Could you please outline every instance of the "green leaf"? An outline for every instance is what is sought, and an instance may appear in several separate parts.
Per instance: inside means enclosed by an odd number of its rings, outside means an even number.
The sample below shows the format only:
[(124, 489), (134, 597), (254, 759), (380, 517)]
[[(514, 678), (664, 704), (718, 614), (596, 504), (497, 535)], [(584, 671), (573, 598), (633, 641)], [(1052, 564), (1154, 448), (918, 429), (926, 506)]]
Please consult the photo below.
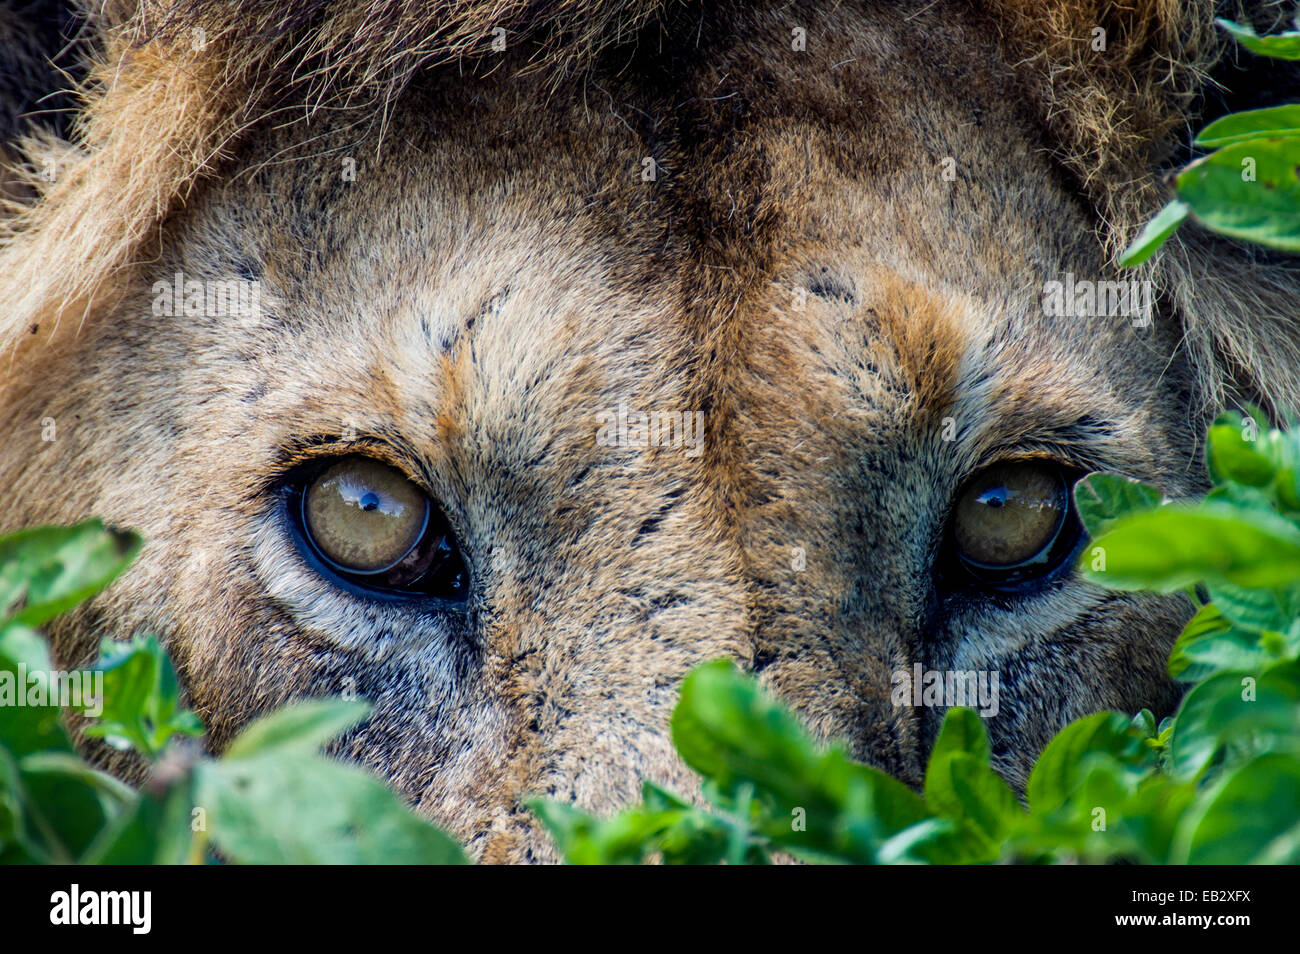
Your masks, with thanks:
[(156, 638), (150, 633), (123, 644), (105, 640), (98, 668), (103, 672), (103, 701), (99, 718), (85, 729), (87, 736), (103, 738), (116, 749), (132, 748), (148, 759), (157, 759), (173, 735), (202, 735), (202, 726), (195, 715), (180, 708), (178, 684), (170, 661)]
[(1258, 757), (1229, 773), (1183, 817), (1172, 852), (1175, 863), (1203, 865), (1257, 863), (1300, 864), (1300, 760), (1291, 754), (1269, 753)]
[(625, 811), (607, 820), (598, 819), (570, 804), (551, 800), (536, 799), (527, 803), (550, 831), (566, 862), (573, 864), (638, 864), (654, 851), (663, 851), (665, 862), (697, 864), (718, 863), (727, 852), (728, 828), (719, 820), (689, 808), (676, 807), (655, 809), (649, 805)]
[(134, 533), (110, 531), (99, 520), (90, 520), (72, 527), (41, 527), (24, 530), (0, 538), (0, 620), (6, 616), (21, 624), (37, 627), (100, 591), (129, 565), (140, 549), (141, 539)]
[[(26, 681), (19, 683), (19, 663), (26, 667), (24, 675), (36, 672), (50, 672), (53, 668), (43, 638), (36, 631), (17, 623), (11, 623), (0, 630), (0, 699), (7, 701), (0, 709), (0, 744), (17, 758), (42, 750), (71, 751), (71, 746), (61, 721), (61, 709), (56, 706), (14, 706), (17, 694), (26, 690)], [(14, 698), (6, 698), (10, 692), (15, 694)]]
[(0, 666), (8, 665), (11, 671), (16, 671), (17, 663), (22, 662), (29, 671), (49, 671), (54, 668), (44, 639), (39, 632), (27, 626), (16, 623), (10, 623), (0, 628)]
[(1285, 251), (1300, 252), (1300, 179), (1296, 171), (1300, 161), (1300, 138), (1251, 140), (1231, 145), (1191, 164), (1178, 175), (1176, 181), (1179, 196), (1190, 208), (1200, 222), (1218, 233)]
[(1252, 52), (1265, 57), (1293, 60), (1300, 59), (1300, 33), (1288, 32), (1270, 36), (1260, 37), (1251, 26), (1238, 24), (1224, 18), (1216, 18), (1215, 23), (1235, 37), (1240, 44)]
[[(767, 864), (769, 859), (764, 838), (756, 837), (747, 824), (744, 832), (722, 819), (699, 810), (682, 807), (671, 809), (655, 808), (655, 799), (646, 799), (647, 829), (661, 829), (648, 843), (658, 851), (666, 864), (714, 864), (730, 856), (735, 856), (739, 846), (741, 858), (747, 863)], [(738, 840), (742, 833), (746, 835), (743, 844)]]
[(1096, 752), (1112, 756), (1123, 765), (1135, 765), (1140, 762), (1141, 740), (1131, 727), (1131, 720), (1120, 712), (1101, 712), (1073, 722), (1056, 735), (1040, 755), (1030, 775), (1026, 792), (1032, 812), (1036, 815), (1051, 813), (1062, 807), (1082, 782), (1085, 757)]
[(1142, 780), (1137, 790), (1120, 811), (1111, 813), (1110, 823), (1118, 835), (1137, 850), (1140, 861), (1145, 864), (1167, 864), (1178, 824), (1195, 798), (1194, 786), (1175, 784), (1166, 777), (1154, 775)]
[(70, 752), (54, 751), (31, 753), (19, 760), (19, 767), (27, 775), (37, 775), (60, 776), (79, 782), (120, 806), (124, 806), (134, 801), (134, 790), (113, 776), (93, 768), (78, 756)]
[(1213, 148), (1256, 139), (1286, 136), (1300, 136), (1300, 103), (1269, 108), (1244, 111), (1225, 116), (1211, 123), (1195, 139), (1195, 145)]
[(297, 702), (256, 720), (241, 732), (225, 751), (225, 757), (233, 759), (273, 753), (292, 754), (313, 754), (326, 744), (365, 719), (371, 710), (366, 702), (331, 699)]
[(1215, 423), (1209, 431), (1207, 442), (1207, 460), (1212, 477), (1219, 483), (1228, 480), (1254, 487), (1266, 487), (1273, 481), (1276, 471), (1274, 462), (1257, 448), (1259, 441), (1249, 441), (1245, 439), (1240, 421), (1229, 418)]
[(968, 824), (987, 840), (990, 851), (986, 861), (996, 857), (998, 843), (1021, 814), (1017, 800), (1005, 783), (989, 766), (990, 747), (984, 726), (976, 711), (963, 707), (953, 707), (946, 714), (927, 767), (924, 789), (926, 805), (930, 810)]
[(187, 775), (159, 796), (143, 791), (131, 805), (109, 824), (91, 846), (81, 861), (85, 864), (118, 865), (175, 865), (203, 859), (194, 857), (196, 833), (192, 830), (193, 808), (192, 781)]
[(716, 660), (696, 668), (684, 682), (671, 722), (673, 739), (683, 760), (702, 775), (715, 780), (724, 788), (739, 782), (763, 780), (763, 787), (802, 788), (796, 779), (819, 762), (819, 752), (789, 712), (762, 693), (754, 682), (743, 677), (729, 660)]
[[(1140, 854), (1128, 833), (1116, 830), (1116, 825), (1143, 778), (1149, 774), (1149, 764), (1136, 755), (1146, 747), (1135, 731), (1125, 736), (1102, 737), (1089, 744), (1078, 738), (1072, 739), (1071, 761), (1055, 762), (1060, 752), (1052, 752), (1053, 771), (1044, 770), (1039, 783), (1044, 787), (1031, 793), (1032, 814), (1014, 827), (1004, 848), (1004, 858), (1035, 861), (1102, 861)], [(1112, 730), (1129, 721), (1112, 712), (1115, 719)], [(1126, 749), (1133, 742), (1133, 753)], [(1106, 751), (1106, 744), (1116, 751)]]
[(1078, 514), (1090, 536), (1096, 538), (1109, 531), (1120, 518), (1156, 508), (1162, 503), (1163, 495), (1157, 488), (1139, 481), (1112, 474), (1093, 472), (1078, 480), (1073, 491)]
[(1166, 241), (1189, 214), (1190, 208), (1184, 201), (1174, 200), (1167, 204), (1143, 229), (1134, 241), (1120, 256), (1119, 265), (1126, 267), (1131, 267), (1143, 264)]
[(927, 771), (926, 786), (926, 805), (935, 812), (969, 824), (988, 840), (993, 849), (987, 861), (996, 857), (996, 847), (1022, 813), (1015, 796), (1002, 779), (987, 765), (968, 754), (957, 752), (932, 762)]
[(1261, 645), (1257, 634), (1236, 629), (1214, 602), (1200, 608), (1186, 626), (1172, 649), (1168, 663), (1168, 671), (1171, 676), (1184, 682), (1201, 681), (1216, 673), (1231, 670), (1260, 668), (1274, 661)]
[(314, 756), (274, 750), (248, 758), (201, 762), (195, 771), (198, 806), (205, 808), (212, 842), (219, 850), (237, 862), (248, 864), (458, 864), (466, 862), (458, 846), (435, 826), (415, 816), (380, 780), (356, 766)]
[(1233, 743), (1240, 744), (1242, 755), (1273, 748), (1294, 748), (1300, 741), (1300, 663), (1285, 662), (1257, 672), (1239, 671), (1222, 672), (1194, 686), (1184, 698), (1178, 713), (1169, 751), (1169, 772), (1175, 779), (1188, 780), (1198, 777), (1210, 767), (1217, 756)]
[[(680, 700), (671, 718), (672, 737), (683, 760), (710, 781), (723, 796), (733, 795), (743, 786), (750, 786), (764, 805), (771, 822), (763, 831), (788, 850), (840, 854), (867, 861), (878, 843), (927, 816), (923, 801), (902, 783), (877, 770), (850, 760), (839, 747), (822, 751), (787, 710), (749, 678), (741, 675), (729, 660), (717, 660), (696, 668), (683, 683)], [(803, 809), (807, 823), (806, 831), (793, 831), (790, 824), (792, 810)], [(858, 824), (845, 824), (846, 816)]]
[[(1110, 587), (1124, 589), (1149, 589), (1169, 593), (1200, 581), (1225, 582), (1245, 587), (1285, 586), (1300, 579), (1300, 529), (1269, 513), (1250, 513), (1220, 504), (1203, 504), (1199, 506), (1171, 505), (1125, 518), (1082, 553), (1079, 567), (1090, 579)], [(1104, 558), (1104, 568), (1090, 568), (1099, 551)]]
[(979, 715), (972, 709), (962, 706), (955, 706), (946, 712), (937, 738), (930, 755), (931, 762), (955, 754), (968, 754), (978, 762), (987, 764), (992, 756), (985, 726)]
[(1283, 511), (1293, 516), (1300, 515), (1300, 467), (1283, 467), (1278, 469), (1273, 490)]
[(1223, 582), (1209, 584), (1208, 590), (1211, 600), (1218, 606), (1224, 617), (1239, 627), (1252, 631), (1273, 630), (1284, 630), (1295, 617), (1284, 608), (1288, 598), (1286, 594), (1273, 589), (1250, 589)]
[(157, 680), (158, 658), (147, 645), (131, 644), (117, 655), (102, 659), (98, 666), (104, 674), (104, 698), (99, 719), (85, 730), (87, 735), (106, 739), (114, 747), (120, 749), (131, 747), (142, 754), (151, 756), (150, 747), (152, 728), (145, 723), (149, 695)]
[(27, 841), (41, 845), (51, 862), (70, 863), (80, 857), (92, 842), (109, 817), (98, 785), (67, 771), (65, 767), (57, 765), (26, 768), (20, 763), (21, 783), (28, 825)]
[(939, 817), (925, 819), (897, 833), (882, 843), (877, 853), (876, 861), (881, 864), (973, 864), (986, 863), (996, 856), (997, 846), (971, 828), (951, 818)]
[[(4, 746), (0, 744), (0, 864), (26, 864), (46, 862), (50, 860), (36, 838), (28, 834), (35, 826), (31, 825), (24, 810), (25, 791), (17, 762)], [(64, 860), (72, 860), (66, 854)]]

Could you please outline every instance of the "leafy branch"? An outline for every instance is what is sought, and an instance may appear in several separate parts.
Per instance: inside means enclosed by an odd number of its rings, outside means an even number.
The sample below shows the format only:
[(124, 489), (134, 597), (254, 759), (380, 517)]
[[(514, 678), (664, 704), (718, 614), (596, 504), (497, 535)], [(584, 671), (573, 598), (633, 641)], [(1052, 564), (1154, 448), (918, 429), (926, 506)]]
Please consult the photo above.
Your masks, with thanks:
[[(1216, 150), (1185, 167), (1175, 178), (1176, 196), (1148, 224), (1120, 257), (1120, 265), (1135, 266), (1147, 260), (1189, 216), (1216, 233), (1288, 252), (1300, 251), (1300, 104), (1237, 112), (1210, 123), (1195, 139), (1195, 145)], [(1250, 28), (1221, 18), (1215, 22), (1248, 50), (1260, 56), (1300, 61), (1300, 31), (1260, 37)]]

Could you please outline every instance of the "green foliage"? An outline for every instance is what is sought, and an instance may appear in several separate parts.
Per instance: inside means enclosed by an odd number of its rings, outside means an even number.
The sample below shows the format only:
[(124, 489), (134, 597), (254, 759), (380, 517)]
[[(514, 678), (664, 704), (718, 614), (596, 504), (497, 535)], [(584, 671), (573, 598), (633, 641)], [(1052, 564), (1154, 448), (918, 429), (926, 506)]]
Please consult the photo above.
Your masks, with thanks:
[(1273, 36), (1259, 37), (1251, 27), (1240, 25), (1225, 19), (1216, 19), (1217, 23), (1231, 34), (1248, 50), (1258, 55), (1289, 60), (1300, 60), (1300, 32), (1287, 32)]
[(922, 798), (885, 773), (851, 761), (840, 748), (819, 749), (789, 712), (724, 659), (698, 667), (686, 679), (672, 719), (672, 738), (683, 760), (705, 778), (704, 795), (712, 807), (704, 810), (654, 785), (646, 785), (642, 804), (606, 821), (590, 817), (567, 803), (534, 801), (533, 808), (551, 830), (563, 854), (571, 861), (590, 863), (637, 863), (656, 853), (673, 863), (765, 863), (776, 850), (810, 860), (870, 862), (883, 842), (927, 817)]
[(213, 841), (222, 854), (246, 863), (410, 864), (463, 862), (459, 849), (444, 833), (413, 815), (381, 781), (356, 766), (316, 755), (319, 747), (366, 718), (370, 709), (363, 703), (333, 700), (306, 702), (282, 709), (252, 724), (235, 739), (220, 760), (200, 762), (195, 773), (196, 804), (208, 805)]
[(145, 635), (126, 645), (107, 642), (96, 668), (104, 673), (104, 688), (101, 714), (96, 722), (85, 729), (86, 735), (105, 739), (112, 747), (120, 749), (131, 748), (151, 759), (158, 759), (173, 735), (201, 736), (204, 729), (194, 713), (180, 709), (179, 690), (174, 671), (154, 636)]
[(1179, 637), (1169, 660), (1170, 675), (1189, 686), (1178, 713), (1157, 725), (1153, 713), (1100, 712), (1066, 726), (1040, 754), (1021, 800), (991, 768), (988, 738), (978, 714), (960, 706), (948, 711), (926, 769), (922, 797), (879, 771), (851, 762), (840, 747), (820, 747), (779, 703), (725, 660), (708, 663), (687, 676), (672, 721), (673, 739), (684, 762), (702, 776), (702, 799), (695, 803), (647, 783), (642, 803), (604, 820), (565, 804), (537, 800), (532, 806), (572, 863), (635, 863), (658, 857), (667, 863), (766, 862), (779, 853), (811, 861), (849, 863), (1132, 862), (1149, 863), (1295, 863), (1300, 860), (1300, 564), (1300, 501), (1297, 497), (1300, 431), (1276, 432), (1255, 414), (1221, 416), (1209, 433), (1206, 458), (1215, 488), (1197, 503), (1167, 501), (1157, 489), (1115, 475), (1091, 474), (1075, 486), (1076, 506), (1094, 542), (1081, 556), (1081, 572), (1103, 586), (1210, 593)]
[(1144, 263), (1170, 237), (1191, 213), (1191, 207), (1186, 201), (1174, 200), (1166, 205), (1143, 229), (1134, 241), (1118, 260), (1122, 266), (1134, 266)]
[[(138, 791), (85, 763), (72, 748), (53, 692), (32, 695), (34, 685), (56, 686), (45, 642), (34, 628), (103, 588), (129, 564), (141, 545), (137, 536), (108, 531), (96, 520), (68, 528), (42, 527), (0, 539), (0, 862), (153, 864), (208, 861), (210, 844), (226, 859), (244, 863), (463, 863), (463, 853), (446, 835), (416, 816), (380, 781), (360, 768), (319, 755), (322, 746), (368, 716), (365, 704), (335, 700), (298, 703), (250, 724), (217, 760), (203, 756), (192, 739), (204, 731), (195, 714), (182, 708), (175, 670), (156, 639), (145, 635), (125, 644), (106, 641), (94, 671), (62, 674), (83, 689), (71, 700), (91, 722), (84, 731), (118, 749), (131, 751), (147, 763), (150, 780)], [(103, 692), (87, 690), (99, 673)]]
[[(1227, 236), (1286, 251), (1300, 251), (1300, 104), (1234, 113), (1209, 124), (1195, 140), (1198, 146), (1217, 150), (1191, 164), (1176, 176), (1177, 199), (1169, 203), (1147, 226), (1120, 258), (1121, 265), (1136, 266), (1150, 257), (1189, 215), (1211, 230)], [(1215, 22), (1234, 36), (1241, 45), (1257, 55), (1290, 60), (1300, 59), (1300, 31), (1259, 38), (1251, 28), (1221, 19)]]
[(1234, 142), (1191, 164), (1176, 177), (1176, 185), (1180, 199), (1187, 204), (1198, 221), (1214, 231), (1227, 236), (1290, 252), (1300, 252), (1300, 181), (1295, 170), (1300, 162), (1300, 127), (1292, 127), (1279, 138), (1256, 139)]
[(100, 521), (92, 520), (73, 527), (37, 527), (0, 538), (0, 618), (7, 625), (39, 626), (102, 589), (132, 561), (139, 550), (141, 542), (137, 534), (108, 532)]

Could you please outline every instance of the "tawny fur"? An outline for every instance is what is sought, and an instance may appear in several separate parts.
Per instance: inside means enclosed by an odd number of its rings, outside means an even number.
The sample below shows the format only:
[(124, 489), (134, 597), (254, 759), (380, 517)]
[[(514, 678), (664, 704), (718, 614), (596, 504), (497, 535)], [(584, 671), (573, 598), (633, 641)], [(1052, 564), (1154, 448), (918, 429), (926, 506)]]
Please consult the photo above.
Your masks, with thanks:
[[(642, 778), (690, 789), (665, 728), (679, 680), (694, 663), (725, 655), (758, 673), (822, 736), (916, 784), (943, 712), (891, 704), (891, 673), (912, 667), (1000, 671), (1002, 713), (988, 722), (998, 768), (1019, 785), (1040, 748), (1066, 720), (1104, 707), (1168, 709), (1176, 699), (1163, 662), (1188, 608), (1179, 599), (1109, 593), (1071, 576), (1026, 599), (969, 598), (938, 586), (935, 565), (954, 493), (972, 472), (1004, 457), (1044, 457), (1146, 479), (1177, 497), (1205, 488), (1199, 439), (1214, 409), (1233, 396), (1267, 397), (1276, 412), (1299, 408), (1295, 264), (1185, 229), (1150, 269), (1164, 294), (1153, 324), (1044, 315), (1042, 283), (1064, 275), (1116, 278), (1113, 255), (1167, 196), (1162, 181), (1224, 50), (1209, 3), (557, 4), (549, 17), (527, 3), (194, 3), (96, 4), (101, 51), (89, 74), (75, 143), (42, 138), (29, 157), (62, 156), (55, 183), (29, 177), (41, 200), (8, 221), (0, 260), (4, 509), (0, 529), (97, 515), (141, 530), (148, 542), (139, 562), (103, 596), (52, 630), (61, 662), (85, 662), (99, 637), (152, 628), (164, 637), (218, 749), (253, 716), (296, 696), (360, 690), (377, 712), (337, 750), (372, 766), (487, 861), (553, 859), (554, 851), (520, 801), (542, 793), (607, 813), (636, 795)], [(466, 553), (475, 587), (464, 616), (423, 613), (357, 600), (313, 573), (290, 543), (274, 487), (301, 460), (360, 450), (403, 469), (443, 505)], [(645, 410), (701, 411), (707, 424), (702, 454), (599, 446), (595, 416), (622, 403)], [(262, 282), (265, 315), (248, 320), (152, 314), (153, 283), (176, 274)], [(1110, 54), (1090, 55), (1091, 26), (1107, 29)], [(508, 31), (505, 54), (489, 47), (496, 26)]]

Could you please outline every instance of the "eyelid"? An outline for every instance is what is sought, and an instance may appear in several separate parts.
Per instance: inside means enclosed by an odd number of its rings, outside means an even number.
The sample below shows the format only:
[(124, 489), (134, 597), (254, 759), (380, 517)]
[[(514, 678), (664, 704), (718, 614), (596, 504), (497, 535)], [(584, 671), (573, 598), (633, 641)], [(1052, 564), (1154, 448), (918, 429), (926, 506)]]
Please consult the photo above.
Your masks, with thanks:
[(1079, 462), (1079, 458), (1072, 455), (1057, 453), (1051, 448), (1035, 446), (1018, 445), (995, 448), (980, 457), (974, 465), (960, 479), (958, 486), (963, 487), (979, 474), (992, 467), (1000, 465), (1027, 463), (1042, 463), (1056, 465), (1066, 472), (1074, 471), (1087, 472), (1091, 468)]
[[(1108, 410), (1100, 407), (1066, 407), (1058, 403), (1042, 403), (1030, 395), (1023, 398), (995, 399), (986, 411), (983, 421), (968, 434), (963, 431), (958, 437), (968, 445), (977, 463), (976, 470), (1006, 458), (1047, 457), (1086, 470), (1104, 469), (1115, 462), (1106, 460), (1127, 445), (1124, 435), (1133, 431), (1110, 417)], [(1061, 373), (1069, 380), (1069, 372), (1062, 368)]]
[(330, 463), (352, 456), (369, 458), (393, 468), (413, 484), (432, 501), (439, 500), (438, 496), (425, 478), (423, 468), (413, 454), (387, 441), (362, 433), (357, 438), (346, 441), (336, 435), (299, 439), (280, 449), (274, 468), (275, 474), (261, 483), (259, 496), (273, 493), (305, 474), (316, 469), (322, 469)]

